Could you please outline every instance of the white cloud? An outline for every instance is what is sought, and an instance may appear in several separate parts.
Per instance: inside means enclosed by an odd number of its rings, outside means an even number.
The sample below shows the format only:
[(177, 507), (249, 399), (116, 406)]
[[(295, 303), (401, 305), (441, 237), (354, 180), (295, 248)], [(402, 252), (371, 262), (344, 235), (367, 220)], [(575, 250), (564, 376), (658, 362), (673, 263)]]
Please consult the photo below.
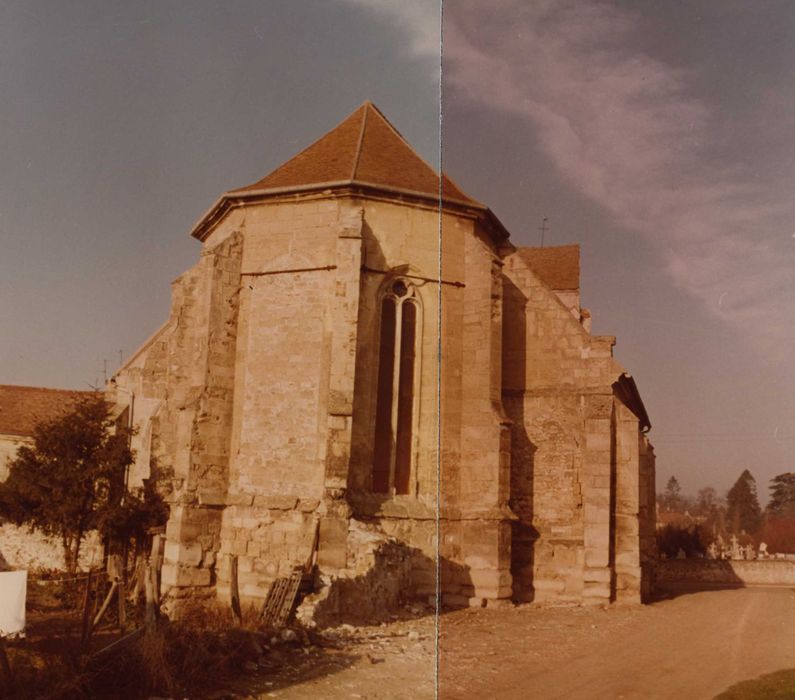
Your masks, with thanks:
[(720, 161), (721, 144), (716, 142), (716, 113), (692, 92), (691, 74), (650, 57), (638, 44), (640, 17), (610, 5), (586, 0), (482, 3), (460, 0), (445, 7), (444, 81), (476, 103), (524, 118), (535, 133), (541, 148), (572, 187), (610, 212), (618, 223), (651, 239), (664, 256), (666, 267), (675, 283), (698, 298), (711, 311), (748, 332), (768, 346), (793, 335), (792, 280), (795, 253), (778, 231), (793, 210), (789, 201), (778, 201), (739, 167), (729, 167)]
[[(793, 205), (772, 194), (775, 188), (721, 157), (724, 149), (716, 134), (726, 132), (722, 116), (692, 92), (692, 74), (651, 57), (639, 43), (641, 16), (595, 0), (493, 0), (450, 0), (444, 4), (444, 83), (471, 102), (524, 119), (546, 155), (573, 188), (608, 211), (619, 224), (650, 239), (658, 248), (670, 277), (713, 312), (768, 345), (795, 337), (792, 271), (795, 267), (795, 251), (789, 239)], [(343, 0), (375, 12), (404, 29), (414, 55), (432, 56), (437, 49), (438, 26), (429, 21), (435, 2), (376, 0)]]
[[(338, 0), (344, 4), (362, 8), (375, 14), (402, 30), (406, 35), (408, 52), (417, 58), (440, 57), (441, 0)], [(438, 61), (436, 67), (436, 80), (438, 80)]]

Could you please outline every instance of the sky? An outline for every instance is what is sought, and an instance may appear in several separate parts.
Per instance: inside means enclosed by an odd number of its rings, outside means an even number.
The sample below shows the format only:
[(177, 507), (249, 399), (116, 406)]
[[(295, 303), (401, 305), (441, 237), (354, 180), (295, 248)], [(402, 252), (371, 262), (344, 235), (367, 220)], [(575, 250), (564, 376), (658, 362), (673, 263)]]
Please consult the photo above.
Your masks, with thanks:
[(770, 477), (795, 468), (795, 205), (791, 192), (795, 173), (795, 4), (785, 0), (746, 1), (446, 0), (385, 0), (98, 1), (0, 0), (0, 383), (85, 389), (102, 383), (168, 316), (171, 281), (197, 260), (199, 247), (188, 231), (222, 192), (258, 180), (371, 98), (427, 161), (443, 168), (467, 193), (490, 206), (520, 245), (539, 245), (541, 220), (548, 217), (547, 245), (580, 243), (583, 305), (592, 310), (594, 333), (618, 336), (615, 357), (634, 375), (651, 418), (660, 490), (672, 474), (690, 494), (709, 484), (724, 493), (746, 467), (754, 474), (764, 503)]

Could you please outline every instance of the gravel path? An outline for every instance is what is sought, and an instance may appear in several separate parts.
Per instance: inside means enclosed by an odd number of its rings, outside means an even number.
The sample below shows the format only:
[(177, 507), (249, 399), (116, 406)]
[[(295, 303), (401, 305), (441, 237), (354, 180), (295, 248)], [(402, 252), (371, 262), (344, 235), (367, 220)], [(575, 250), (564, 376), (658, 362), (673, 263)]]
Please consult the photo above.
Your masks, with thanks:
[[(795, 667), (795, 591), (786, 588), (772, 589), (751, 588), (686, 594), (648, 606), (599, 608), (522, 606), (503, 610), (464, 610), (442, 615), (439, 663), (439, 697), (445, 700), (466, 700), (474, 698), (598, 700), (602, 699), (691, 700), (710, 699), (737, 682), (777, 670)], [(312, 675), (278, 679), (252, 696), (292, 699), (314, 698), (415, 699), (434, 697), (436, 656), (432, 615), (378, 627), (341, 630), (329, 639), (329, 647), (318, 657)]]

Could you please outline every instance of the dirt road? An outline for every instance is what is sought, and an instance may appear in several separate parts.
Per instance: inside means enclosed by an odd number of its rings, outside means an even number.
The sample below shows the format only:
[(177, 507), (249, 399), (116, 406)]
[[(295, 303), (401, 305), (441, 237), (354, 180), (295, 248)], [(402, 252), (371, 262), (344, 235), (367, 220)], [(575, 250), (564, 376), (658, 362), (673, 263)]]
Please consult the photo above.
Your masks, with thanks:
[[(506, 610), (466, 610), (442, 615), (439, 663), (439, 697), (448, 700), (476, 698), (589, 699), (699, 700), (712, 698), (736, 682), (781, 669), (795, 667), (795, 590), (755, 588), (691, 593), (643, 607), (577, 608), (523, 606)], [(432, 698), (434, 694), (433, 617), (427, 617), (397, 626), (356, 631), (344, 648), (344, 664), (332, 665), (303, 682), (295, 678), (288, 684), (278, 683), (260, 697), (299, 698)]]
[[(562, 639), (549, 630), (535, 636), (527, 627), (533, 612), (516, 611), (517, 624), (504, 624), (492, 649), (505, 654), (503, 670), (494, 669), (494, 661), (484, 664), (483, 674), (467, 673), (466, 642), (462, 635), (449, 633), (443, 644), (440, 695), (447, 700), (489, 696), (503, 698), (556, 698), (691, 699), (712, 698), (736, 682), (776, 670), (795, 667), (795, 592), (789, 589), (748, 589), (691, 593), (636, 610), (609, 610), (603, 613), (603, 623), (589, 611), (582, 611), (582, 625), (570, 625), (571, 637), (562, 629), (557, 630)], [(564, 622), (556, 614), (549, 622)]]

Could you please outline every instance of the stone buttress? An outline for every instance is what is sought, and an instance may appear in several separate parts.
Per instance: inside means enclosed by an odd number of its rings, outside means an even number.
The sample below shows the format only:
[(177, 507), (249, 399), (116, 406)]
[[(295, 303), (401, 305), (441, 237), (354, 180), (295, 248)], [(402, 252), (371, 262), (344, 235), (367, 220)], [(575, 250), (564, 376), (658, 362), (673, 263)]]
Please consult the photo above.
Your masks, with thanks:
[(451, 605), (480, 605), (512, 600), (634, 601), (648, 594), (654, 547), (654, 453), (645, 434), (650, 425), (633, 381), (612, 357), (613, 338), (590, 335), (590, 314), (579, 305), (579, 247), (515, 248), (495, 215), (425, 163), (371, 103), (366, 103), (329, 133), (255, 184), (226, 192), (192, 230), (203, 246), (199, 262), (174, 282), (170, 318), (113, 377), (108, 391), (134, 415), (136, 461), (129, 478), (133, 487), (154, 479), (170, 506), (161, 586), (173, 600), (196, 594), (229, 599), (234, 573), (242, 600), (260, 604), (275, 579), (316, 564), (318, 593), (307, 602), (317, 619), (372, 614), (404, 598), (436, 596)]

